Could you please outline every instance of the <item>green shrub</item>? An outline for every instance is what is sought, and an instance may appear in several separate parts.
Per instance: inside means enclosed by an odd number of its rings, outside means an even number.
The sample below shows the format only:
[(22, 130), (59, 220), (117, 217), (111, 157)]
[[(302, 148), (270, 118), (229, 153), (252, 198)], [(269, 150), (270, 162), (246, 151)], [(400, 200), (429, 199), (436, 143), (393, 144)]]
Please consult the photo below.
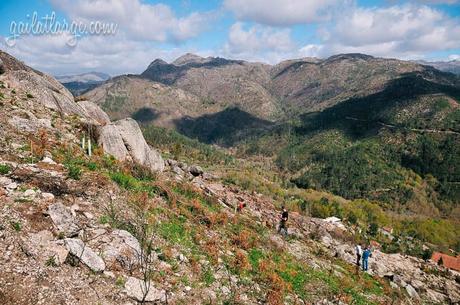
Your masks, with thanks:
[(22, 228), (22, 224), (18, 221), (11, 221), (10, 223), (14, 230), (18, 232), (21, 231)]
[(97, 163), (93, 162), (88, 162), (87, 164), (87, 168), (92, 171), (95, 171), (98, 167)]
[(68, 176), (73, 179), (76, 180), (80, 180), (82, 172), (81, 173), (81, 168), (77, 165), (73, 164), (69, 164), (67, 167), (68, 171)]
[(46, 266), (51, 267), (57, 267), (58, 265), (56, 261), (55, 256), (50, 256), (45, 263)]
[(0, 174), (4, 175), (9, 173), (11, 170), (10, 166), (6, 165), (0, 164)]

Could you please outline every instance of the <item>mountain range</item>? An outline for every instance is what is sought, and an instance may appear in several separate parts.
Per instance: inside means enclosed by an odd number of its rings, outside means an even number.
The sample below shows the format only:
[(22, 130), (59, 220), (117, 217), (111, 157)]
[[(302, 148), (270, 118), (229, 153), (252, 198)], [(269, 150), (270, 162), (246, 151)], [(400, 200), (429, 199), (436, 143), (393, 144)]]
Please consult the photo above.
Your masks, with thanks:
[(110, 75), (100, 72), (87, 72), (89, 73), (84, 73), (76, 75), (66, 75), (56, 76), (55, 78), (60, 82), (75, 96), (82, 94), (89, 90), (94, 88), (98, 85), (109, 79), (110, 79)]
[[(156, 58), (141, 75), (126, 75), (115, 77), (79, 97), (99, 104), (113, 120), (132, 116), (146, 128), (156, 126), (169, 128), (205, 143), (236, 148), (242, 157), (255, 156), (269, 157), (291, 182), (303, 188), (323, 189), (348, 198), (366, 197), (391, 203), (399, 209), (446, 215), (459, 212), (460, 150), (460, 112), (459, 107), (460, 79), (457, 75), (439, 70), (431, 66), (403, 60), (378, 58), (362, 54), (339, 54), (326, 59), (306, 58), (284, 61), (275, 65), (185, 54), (171, 63)], [(417, 179), (422, 179), (422, 184), (416, 183)]]

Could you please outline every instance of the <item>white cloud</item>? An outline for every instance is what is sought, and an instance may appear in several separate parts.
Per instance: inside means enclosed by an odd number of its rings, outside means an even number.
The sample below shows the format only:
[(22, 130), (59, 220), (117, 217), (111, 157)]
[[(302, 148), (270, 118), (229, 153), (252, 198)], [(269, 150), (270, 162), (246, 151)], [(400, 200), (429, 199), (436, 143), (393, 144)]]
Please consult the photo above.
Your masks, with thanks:
[(230, 27), (228, 40), (223, 49), (223, 55), (232, 58), (260, 61), (275, 62), (288, 57), (296, 48), (296, 44), (292, 41), (290, 29), (280, 29), (267, 26), (258, 25), (247, 27), (242, 22), (237, 22)]
[(328, 19), (333, 8), (344, 1), (340, 0), (224, 0), (224, 7), (234, 13), (239, 20), (250, 21), (254, 21), (261, 24), (276, 26), (282, 26), (298, 24), (303, 24), (321, 21)]
[(460, 54), (452, 54), (448, 56), (448, 60), (452, 61), (455, 60), (460, 60)]
[(322, 38), (322, 46), (319, 53), (324, 56), (337, 53), (358, 52), (381, 56), (392, 56), (402, 58), (418, 58), (429, 52), (455, 49), (460, 47), (460, 23), (456, 20), (433, 8), (423, 5), (413, 5), (397, 5), (385, 8), (365, 8), (353, 7), (339, 15), (333, 25), (323, 27), (320, 31)]
[(48, 36), (26, 36), (19, 39), (14, 47), (8, 47), (4, 44), (0, 44), (0, 48), (23, 61), (27, 64), (39, 70), (52, 74), (57, 75), (77, 73), (93, 71), (100, 71), (115, 75), (130, 73), (139, 73), (143, 71), (154, 58), (163, 58), (166, 60), (171, 60), (190, 50), (178, 47), (173, 49), (163, 49), (155, 46), (155, 44), (127, 39), (124, 35), (112, 36), (88, 36), (81, 38), (75, 47), (70, 47), (65, 43), (69, 36), (65, 34), (64, 35)]
[[(185, 43), (174, 46), (177, 42), (185, 42), (201, 33), (215, 16), (213, 12), (203, 13), (192, 12), (184, 17), (177, 17), (169, 6), (162, 4), (146, 4), (138, 0), (50, 0), (53, 7), (67, 15), (67, 22), (74, 21), (85, 23), (95, 21), (114, 23), (118, 23), (118, 31), (115, 35), (85, 36), (79, 38), (76, 45), (71, 47), (68, 43), (72, 36), (68, 33), (63, 33), (59, 35), (23, 36), (18, 39), (14, 47), (8, 47), (1, 38), (0, 47), (35, 68), (53, 74), (60, 74), (77, 73), (91, 71), (100, 71), (109, 73), (113, 75), (128, 73), (141, 73), (155, 57), (171, 60), (186, 52), (195, 51), (187, 48)], [(162, 47), (160, 43), (170, 43), (168, 47)]]
[(195, 37), (199, 34), (207, 27), (209, 20), (214, 17), (213, 13), (192, 13), (187, 16), (179, 18), (174, 13), (169, 6), (162, 4), (148, 4), (142, 3), (138, 0), (50, 0), (55, 7), (69, 15), (73, 20), (90, 21), (101, 21), (114, 22), (119, 25), (119, 30), (127, 34), (132, 39), (158, 41), (162, 42), (171, 40), (174, 41), (181, 41)]

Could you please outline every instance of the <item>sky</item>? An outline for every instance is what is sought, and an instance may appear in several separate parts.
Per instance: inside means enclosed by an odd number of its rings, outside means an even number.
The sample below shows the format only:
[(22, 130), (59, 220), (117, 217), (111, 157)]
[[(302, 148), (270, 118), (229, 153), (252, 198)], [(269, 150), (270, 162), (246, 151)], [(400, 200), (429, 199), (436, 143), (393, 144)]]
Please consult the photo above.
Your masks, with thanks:
[[(188, 52), (204, 56), (214, 56), (275, 64), (283, 60), (306, 57), (326, 58), (338, 53), (363, 53), (375, 56), (397, 58), (408, 60), (460, 60), (460, 0), (420, 0), (416, 1), (380, 0), (181, 0), (167, 1), (142, 0), (0, 0), (0, 49), (9, 53), (35, 68), (54, 75), (76, 74), (92, 71), (104, 72), (113, 75), (142, 72), (155, 58), (161, 58), (169, 62)], [(65, 23), (76, 25), (78, 29), (57, 27)], [(110, 32), (94, 31), (97, 26), (99, 30), (103, 27)], [(55, 13), (54, 24), (50, 18)]]

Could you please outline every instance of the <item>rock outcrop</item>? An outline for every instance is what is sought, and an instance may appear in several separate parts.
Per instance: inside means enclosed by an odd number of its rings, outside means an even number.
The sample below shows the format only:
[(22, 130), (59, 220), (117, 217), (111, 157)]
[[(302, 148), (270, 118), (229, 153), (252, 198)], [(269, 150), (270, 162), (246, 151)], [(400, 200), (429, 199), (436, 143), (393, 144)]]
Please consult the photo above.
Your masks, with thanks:
[(107, 125), (100, 128), (98, 138), (98, 143), (103, 147), (104, 151), (119, 160), (131, 160), (155, 172), (162, 171), (164, 170), (164, 162), (160, 154), (155, 150), (149, 147), (143, 136), (138, 124), (135, 120), (129, 118), (120, 120)]
[(77, 103), (82, 109), (86, 116), (92, 119), (102, 126), (106, 125), (110, 123), (110, 119), (109, 117), (99, 106), (92, 102), (84, 100)]

